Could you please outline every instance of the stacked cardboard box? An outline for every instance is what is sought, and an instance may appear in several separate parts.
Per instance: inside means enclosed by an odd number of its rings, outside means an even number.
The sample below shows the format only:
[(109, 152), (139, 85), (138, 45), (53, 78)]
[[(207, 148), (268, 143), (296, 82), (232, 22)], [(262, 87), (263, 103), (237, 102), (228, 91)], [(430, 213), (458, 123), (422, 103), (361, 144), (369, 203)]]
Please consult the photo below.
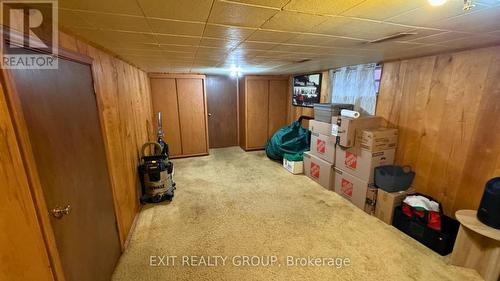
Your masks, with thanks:
[(358, 207), (371, 214), (375, 213), (375, 203), (377, 199), (377, 190), (374, 185), (374, 168), (383, 165), (393, 164), (394, 160), (397, 141), (397, 129), (382, 128), (382, 118), (373, 116), (367, 117), (353, 118), (334, 116), (331, 123), (322, 122), (317, 120), (311, 120), (308, 125), (311, 132), (311, 144), (310, 151), (304, 154), (304, 170), (306, 175), (327, 189), (335, 191)]
[(306, 175), (317, 182), (325, 188), (333, 191), (333, 169), (335, 158), (335, 146), (336, 138), (331, 135), (332, 125), (331, 123), (322, 122), (315, 120), (309, 120), (309, 128), (311, 131), (311, 142), (310, 151), (304, 154), (304, 170)]
[(393, 164), (395, 155), (395, 149), (397, 142), (397, 130), (380, 127), (382, 123), (382, 119), (378, 117), (363, 117), (356, 119), (341, 117), (333, 119), (337, 125), (332, 127), (332, 133), (337, 135), (338, 139), (338, 144), (336, 148), (334, 191), (339, 194), (369, 214), (373, 214), (375, 210), (375, 204), (377, 197), (377, 190), (374, 185), (374, 170), (377, 166)]

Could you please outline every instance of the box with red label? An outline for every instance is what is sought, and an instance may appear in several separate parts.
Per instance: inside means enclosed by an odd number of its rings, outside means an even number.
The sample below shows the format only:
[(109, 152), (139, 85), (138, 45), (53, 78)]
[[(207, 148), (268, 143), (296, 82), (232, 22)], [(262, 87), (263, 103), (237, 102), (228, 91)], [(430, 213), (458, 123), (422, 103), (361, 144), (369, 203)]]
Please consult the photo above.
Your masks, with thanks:
[(332, 130), (331, 134), (339, 137), (339, 145), (346, 147), (352, 147), (355, 145), (356, 135), (361, 133), (362, 129), (377, 128), (383, 125), (383, 118), (375, 116), (369, 116), (356, 118), (352, 118), (341, 116), (333, 116), (332, 119)]
[(335, 148), (336, 138), (332, 136), (328, 136), (321, 134), (313, 132), (311, 135), (310, 152), (314, 155), (333, 164), (334, 164), (335, 160)]
[(309, 130), (313, 133), (318, 133), (326, 136), (330, 136), (331, 134), (332, 124), (330, 123), (322, 122), (315, 120), (309, 120)]
[(336, 152), (336, 160), (335, 158), (336, 167), (372, 184), (374, 180), (374, 167), (385, 165), (390, 165), (394, 163), (395, 149), (390, 149), (381, 151), (373, 152), (356, 148), (351, 148), (343, 149), (337, 145)]
[(307, 176), (321, 185), (327, 189), (333, 190), (333, 180), (334, 182), (333, 164), (326, 161), (317, 157), (309, 152), (304, 152), (304, 172)]
[(356, 206), (368, 213), (373, 214), (375, 206), (377, 190), (372, 183), (369, 183), (358, 178), (338, 168), (334, 168), (335, 173), (334, 178), (334, 191), (340, 195), (348, 200)]

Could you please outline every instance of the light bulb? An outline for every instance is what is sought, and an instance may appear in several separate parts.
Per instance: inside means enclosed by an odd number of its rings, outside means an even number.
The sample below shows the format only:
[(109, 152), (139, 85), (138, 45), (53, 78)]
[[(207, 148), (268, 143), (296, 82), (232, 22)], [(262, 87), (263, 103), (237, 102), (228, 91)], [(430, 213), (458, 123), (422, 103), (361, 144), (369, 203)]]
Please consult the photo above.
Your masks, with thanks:
[(428, 0), (429, 4), (433, 6), (440, 6), (446, 3), (448, 1), (446, 0)]

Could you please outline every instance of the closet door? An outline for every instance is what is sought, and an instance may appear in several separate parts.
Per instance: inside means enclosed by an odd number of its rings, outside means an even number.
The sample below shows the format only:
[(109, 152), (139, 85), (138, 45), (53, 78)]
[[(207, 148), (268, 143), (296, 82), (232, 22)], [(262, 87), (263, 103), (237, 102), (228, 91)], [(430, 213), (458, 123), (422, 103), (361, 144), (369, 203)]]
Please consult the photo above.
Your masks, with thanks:
[(177, 87), (179, 111), (181, 139), (182, 143), (182, 152), (185, 156), (204, 154), (208, 153), (206, 109), (206, 101), (204, 87), (204, 80), (199, 78), (177, 78)]
[[(182, 154), (180, 127), (179, 116), (177, 91), (176, 86), (176, 79), (172, 78), (151, 78), (150, 81), (154, 112), (162, 112), (162, 118), (165, 142), (169, 145), (170, 156), (176, 156)], [(156, 130), (156, 124), (154, 124), (155, 128)]]
[(288, 84), (288, 80), (269, 80), (269, 119), (268, 138), (271, 138), (275, 132), (286, 124), (287, 110), (287, 102)]
[(257, 148), (263, 148), (268, 140), (268, 132), (269, 94), (269, 80), (258, 80), (248, 79), (246, 87), (247, 117), (246, 123), (247, 129), (246, 135), (247, 139), (246, 147), (250, 149)]

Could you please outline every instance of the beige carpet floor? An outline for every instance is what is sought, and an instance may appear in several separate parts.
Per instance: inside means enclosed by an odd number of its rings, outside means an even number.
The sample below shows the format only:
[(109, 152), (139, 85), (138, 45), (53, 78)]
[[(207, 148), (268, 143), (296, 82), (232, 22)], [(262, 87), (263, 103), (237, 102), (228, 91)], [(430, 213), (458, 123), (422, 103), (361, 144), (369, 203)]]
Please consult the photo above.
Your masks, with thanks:
[[(449, 265), (446, 257), (442, 257), (392, 227), (365, 213), (334, 193), (326, 190), (303, 175), (292, 175), (275, 162), (268, 160), (263, 152), (244, 152), (239, 147), (211, 150), (211, 156), (175, 160), (177, 191), (173, 202), (146, 206), (140, 213), (129, 246), (120, 260), (113, 277), (113, 281), (170, 280), (382, 280), (451, 280), (481, 280), (478, 274), (472, 270)], [(349, 258), (350, 264), (340, 267), (330, 266), (327, 259), (324, 266), (287, 266), (286, 257)], [(220, 260), (218, 266), (189, 266), (182, 263), (183, 256), (219, 256), (228, 257), (224, 266)], [(262, 256), (264, 263), (269, 256), (277, 256), (278, 262), (270, 266), (239, 266), (240, 256)], [(166, 265), (167, 258), (163, 258), (163, 265), (158, 258), (153, 258), (152, 263), (159, 266), (150, 266), (152, 256), (177, 256), (175, 264)]]

